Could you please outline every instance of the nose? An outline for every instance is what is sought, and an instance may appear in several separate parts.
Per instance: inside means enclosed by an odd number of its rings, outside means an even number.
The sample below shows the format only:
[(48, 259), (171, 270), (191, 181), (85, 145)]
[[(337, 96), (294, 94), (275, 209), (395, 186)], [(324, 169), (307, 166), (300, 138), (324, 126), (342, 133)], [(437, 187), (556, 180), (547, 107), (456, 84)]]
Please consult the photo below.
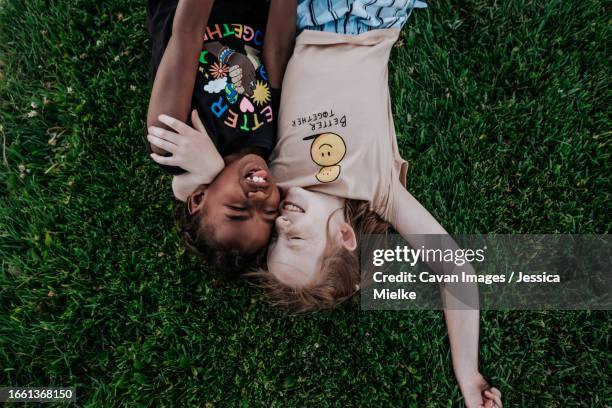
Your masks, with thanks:
[(263, 205), (268, 197), (268, 193), (264, 191), (257, 191), (253, 192), (249, 192), (248, 194), (248, 198), (254, 206), (259, 206)]
[(276, 227), (279, 232), (286, 232), (289, 227), (291, 224), (291, 222), (287, 217), (283, 216), (279, 216), (278, 218), (277, 216), (275, 223)]

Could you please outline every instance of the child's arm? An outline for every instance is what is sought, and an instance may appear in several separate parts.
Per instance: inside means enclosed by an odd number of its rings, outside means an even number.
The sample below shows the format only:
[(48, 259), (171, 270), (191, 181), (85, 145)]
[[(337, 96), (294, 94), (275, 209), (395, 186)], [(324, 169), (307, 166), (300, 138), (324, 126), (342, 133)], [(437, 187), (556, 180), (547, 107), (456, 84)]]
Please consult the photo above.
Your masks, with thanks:
[[(191, 102), (202, 44), (202, 34), (206, 26), (214, 0), (179, 0), (173, 23), (172, 35), (167, 46), (156, 74), (150, 99), (147, 117), (147, 127), (155, 126), (167, 128), (159, 119), (159, 115), (165, 114), (183, 121), (187, 119), (191, 106)], [(151, 147), (154, 153), (165, 155), (168, 151), (153, 145)]]
[[(478, 367), (479, 315), (479, 309), (467, 310), (466, 306), (452, 296), (452, 289), (447, 286), (442, 295), (445, 302), (445, 316), (451, 349), (453, 368), (467, 407), (479, 407), (485, 403), (492, 405), (489, 400), (494, 401), (501, 407), (501, 393), (496, 389), (489, 386), (480, 373)], [(393, 223), (394, 228), (406, 239), (413, 248), (430, 247), (433, 240), (427, 239), (423, 235), (433, 234), (440, 235), (448, 235), (446, 231), (424, 207), (402, 186), (396, 198), (397, 215)], [(470, 299), (478, 299), (477, 284), (469, 285), (461, 282), (459, 290)], [(459, 248), (452, 238), (444, 244)], [(463, 268), (470, 274), (471, 265), (466, 264)], [(478, 305), (476, 300), (472, 305)]]
[(273, 89), (280, 89), (287, 64), (292, 54), (295, 40), (295, 33), (297, 4), (297, 0), (272, 0), (269, 11), (263, 50), (263, 58), (270, 84)]

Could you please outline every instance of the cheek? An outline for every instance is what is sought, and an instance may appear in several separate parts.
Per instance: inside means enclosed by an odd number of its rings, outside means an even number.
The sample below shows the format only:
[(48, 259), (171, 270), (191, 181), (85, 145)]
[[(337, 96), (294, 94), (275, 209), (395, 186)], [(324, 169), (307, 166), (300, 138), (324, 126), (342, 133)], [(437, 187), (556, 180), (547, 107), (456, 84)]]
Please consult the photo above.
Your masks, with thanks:
[(278, 208), (279, 205), (281, 200), (281, 194), (278, 188), (276, 187), (274, 191), (270, 196), (268, 199), (268, 204), (273, 207)]
[(206, 195), (206, 200), (205, 204), (219, 203), (224, 200), (225, 190), (225, 186), (217, 180), (215, 182), (209, 185)]
[(272, 226), (271, 226), (267, 224), (266, 225), (265, 227), (259, 227), (256, 233), (259, 242), (262, 247), (269, 244), (271, 236), (272, 236)]
[(294, 235), (298, 235), (303, 237), (315, 237), (313, 238), (323, 237), (325, 233), (325, 221), (321, 219), (313, 214), (314, 215), (306, 215), (302, 217), (296, 222), (293, 225), (291, 231)]
[(268, 247), (267, 255), (267, 259), (266, 261), (268, 265), (272, 264), (273, 263), (278, 259), (278, 255), (280, 252), (280, 246), (278, 245), (278, 241), (275, 240), (270, 243)]
[(208, 190), (213, 192), (217, 195), (223, 195), (232, 194), (237, 191), (241, 190), (240, 182), (240, 178), (233, 172), (224, 171), (216, 177), (214, 181), (209, 185)]

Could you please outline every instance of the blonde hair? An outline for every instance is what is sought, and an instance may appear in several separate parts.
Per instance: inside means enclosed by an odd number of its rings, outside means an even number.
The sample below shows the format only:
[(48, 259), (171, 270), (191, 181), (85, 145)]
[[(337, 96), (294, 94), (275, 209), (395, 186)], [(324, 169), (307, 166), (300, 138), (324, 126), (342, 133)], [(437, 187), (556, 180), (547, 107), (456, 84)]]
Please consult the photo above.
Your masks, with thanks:
[[(324, 278), (321, 282), (309, 286), (293, 287), (284, 284), (268, 271), (264, 269), (249, 273), (245, 276), (253, 277), (259, 280), (257, 286), (263, 289), (273, 305), (283, 307), (297, 313), (316, 310), (331, 309), (350, 298), (358, 292), (361, 278), (359, 257), (356, 250), (351, 251), (329, 239), (329, 217), (327, 227), (328, 241), (322, 256), (321, 273)], [(369, 209), (369, 205), (366, 201), (352, 200), (346, 200), (344, 211), (345, 220), (354, 228), (358, 244), (365, 235), (374, 234), (385, 237), (390, 227), (377, 213)]]

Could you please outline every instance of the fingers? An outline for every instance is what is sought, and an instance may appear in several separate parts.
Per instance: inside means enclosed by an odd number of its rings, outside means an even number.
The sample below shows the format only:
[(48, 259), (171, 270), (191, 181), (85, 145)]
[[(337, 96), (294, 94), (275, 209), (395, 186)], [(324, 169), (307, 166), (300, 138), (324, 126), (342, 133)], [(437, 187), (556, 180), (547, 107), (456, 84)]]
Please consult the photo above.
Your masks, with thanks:
[(231, 67), (229, 73), (230, 78), (232, 83), (239, 94), (244, 94), (245, 90), (242, 84), (243, 76), (242, 70), (238, 65), (234, 65), (236, 66)]
[(254, 75), (253, 75), (246, 79), (249, 81), (246, 84), (246, 92), (247, 96), (251, 96), (253, 94), (255, 87), (255, 79), (256, 79)]
[(259, 68), (259, 67), (261, 64), (257, 57), (253, 56), (254, 55), (247, 54), (247, 57), (252, 64), (254, 68), (255, 69)]
[(178, 144), (179, 140), (179, 135), (171, 131), (158, 127), (154, 126), (150, 126), (148, 129), (149, 134), (155, 136), (168, 142), (174, 144)]
[(234, 65), (236, 66), (231, 67), (229, 72), (229, 76), (231, 80), (231, 81), (237, 89), (237, 91), (240, 86), (241, 88), (241, 84), (243, 77), (243, 70), (238, 65)]
[(238, 76), (231, 78), (231, 81), (234, 86), (241, 85), (243, 78), (241, 74), (240, 76)]
[(491, 389), (491, 390), (495, 395), (495, 396), (494, 400), (498, 408), (503, 408), (503, 403), (501, 397), (501, 393), (498, 389), (494, 388)]
[(245, 90), (242, 84), (242, 77), (240, 77), (240, 78), (236, 80), (232, 80), (232, 82), (237, 92), (241, 94), (244, 93)]
[(194, 109), (192, 112), (192, 123), (197, 131), (204, 134), (207, 134), (206, 130), (198, 114), (197, 110)]
[(177, 145), (169, 142), (159, 137), (150, 134), (146, 136), (148, 140), (151, 144), (164, 150), (171, 153), (175, 153), (176, 151)]
[(157, 118), (164, 124), (173, 129), (178, 133), (183, 134), (188, 134), (192, 129), (191, 127), (180, 121), (167, 115), (163, 114)]
[(232, 83), (237, 84), (235, 83), (240, 83), (242, 81), (243, 77), (242, 73), (238, 73), (232, 77), (231, 78)]
[(174, 156), (161, 156), (153, 152), (150, 156), (156, 163), (164, 165), (174, 165)]
[(503, 408), (503, 405), (501, 399), (501, 392), (495, 388), (491, 388), (490, 390), (485, 390), (484, 393), (485, 397), (493, 401), (493, 407), (496, 408)]
[(241, 69), (239, 65), (235, 65), (231, 67), (230, 66), (229, 74), (230, 78), (240, 77), (241, 79), (242, 75), (242, 67)]

